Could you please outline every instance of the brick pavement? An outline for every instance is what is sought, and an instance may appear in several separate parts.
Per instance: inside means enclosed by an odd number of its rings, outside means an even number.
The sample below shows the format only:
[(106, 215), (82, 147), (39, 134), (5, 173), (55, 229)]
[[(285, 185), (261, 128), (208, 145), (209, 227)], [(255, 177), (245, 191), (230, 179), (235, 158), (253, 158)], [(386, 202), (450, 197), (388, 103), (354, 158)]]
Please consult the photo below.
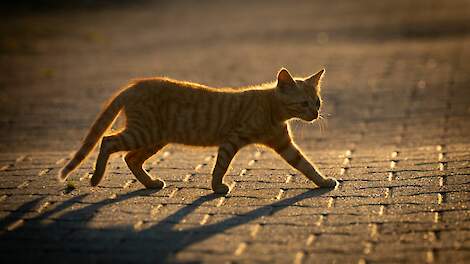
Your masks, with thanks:
[[(396, 1), (392, 3), (365, 0), (357, 2), (333, 1), (328, 2), (298, 1), (293, 7), (286, 3), (253, 1), (243, 5), (233, 2), (162, 2), (80, 9), (51, 10), (41, 13), (24, 12), (7, 18), (1, 26), (0, 61), (0, 127), (0, 259), (12, 261), (93, 262), (230, 262), (329, 263), (440, 262), (463, 263), (470, 259), (470, 98), (470, 4), (466, 1)], [(131, 176), (123, 161), (116, 156), (111, 162), (107, 177), (100, 187), (90, 188), (88, 182), (96, 152), (71, 178), (74, 190), (55, 181), (57, 171), (76, 148), (103, 101), (130, 78), (138, 76), (164, 75), (215, 85), (245, 85), (271, 80), (280, 66), (287, 66), (293, 73), (308, 75), (323, 66), (327, 68), (325, 87), (327, 121), (322, 127), (293, 122), (296, 141), (326, 175), (338, 177), (341, 184), (336, 190), (312, 189), (312, 185), (268, 150), (254, 146), (241, 150), (227, 178), (233, 188), (228, 196), (211, 195), (209, 180), (216, 150), (170, 146), (149, 161), (146, 167), (166, 181), (169, 187), (159, 191), (144, 190)]]

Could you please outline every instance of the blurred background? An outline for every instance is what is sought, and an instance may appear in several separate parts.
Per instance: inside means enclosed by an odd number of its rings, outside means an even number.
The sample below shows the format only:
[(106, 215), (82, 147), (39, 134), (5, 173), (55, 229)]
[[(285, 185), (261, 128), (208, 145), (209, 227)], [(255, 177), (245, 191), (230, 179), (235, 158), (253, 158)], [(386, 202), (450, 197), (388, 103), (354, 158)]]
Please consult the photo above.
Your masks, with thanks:
[[(273, 80), (280, 67), (286, 67), (297, 76), (307, 76), (325, 67), (327, 71), (324, 88), (326, 123), (322, 133), (318, 126), (295, 125), (299, 137), (309, 139), (315, 146), (335, 148), (353, 147), (362, 141), (374, 145), (418, 145), (434, 144), (434, 139), (468, 141), (463, 127), (469, 117), (468, 90), (470, 62), (470, 2), (465, 0), (440, 1), (436, 0), (354, 1), (329, 0), (325, 1), (86, 1), (44, 1), (11, 1), (2, 7), (0, 30), (0, 150), (18, 151), (33, 150), (71, 150), (76, 146), (99, 111), (104, 101), (133, 77), (165, 76), (217, 86), (245, 86)], [(456, 110), (460, 115), (449, 118)]]
[[(55, 262), (59, 259), (78, 263), (111, 262), (160, 262), (174, 258), (182, 263), (210, 262), (321, 263), (466, 263), (470, 257), (470, 181), (470, 0), (370, 0), (222, 1), (210, 0), (188, 1), (74, 1), (21, 1), (2, 3), (0, 17), (0, 258), (18, 262), (20, 258), (37, 262)], [(210, 188), (210, 175), (216, 149), (167, 148), (147, 163), (147, 169), (155, 176), (161, 177), (168, 185), (161, 191), (149, 192), (134, 178), (120, 158), (111, 159), (108, 168), (109, 176), (97, 187), (89, 187), (89, 181), (95, 159), (91, 156), (72, 176), (66, 185), (57, 183), (56, 173), (80, 142), (105, 101), (132, 78), (163, 76), (211, 85), (237, 87), (273, 81), (282, 66), (300, 78), (327, 68), (323, 88), (325, 121), (311, 124), (293, 122), (295, 141), (325, 175), (338, 178), (340, 185), (334, 190), (318, 189), (298, 172), (263, 148), (247, 147), (241, 151), (225, 179), (231, 186), (230, 195), (214, 197)]]

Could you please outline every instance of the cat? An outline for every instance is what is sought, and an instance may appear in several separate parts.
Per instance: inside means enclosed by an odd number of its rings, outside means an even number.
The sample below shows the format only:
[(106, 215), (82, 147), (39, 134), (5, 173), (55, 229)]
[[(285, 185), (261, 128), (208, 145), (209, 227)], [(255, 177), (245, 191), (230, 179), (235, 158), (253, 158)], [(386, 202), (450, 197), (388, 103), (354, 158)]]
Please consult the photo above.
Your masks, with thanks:
[(169, 143), (175, 143), (200, 146), (219, 146), (216, 162), (212, 172), (212, 191), (223, 194), (229, 192), (229, 187), (223, 182), (223, 178), (233, 158), (242, 147), (253, 143), (262, 144), (274, 150), (289, 164), (298, 170), (319, 187), (334, 187), (339, 183), (333, 178), (326, 178), (309, 162), (292, 140), (288, 120), (295, 118), (310, 122), (318, 118), (322, 101), (320, 93), (324, 69), (306, 78), (295, 78), (283, 67), (277, 74), (277, 81), (267, 84), (240, 89), (224, 88), (213, 88), (203, 85), (164, 78), (150, 78), (136, 80), (115, 96), (99, 116), (90, 129), (81, 147), (72, 158), (59, 173), (59, 180), (65, 181), (67, 177), (86, 157), (94, 148), (96, 144), (121, 111), (126, 114), (126, 124), (124, 129), (116, 134), (103, 137), (91, 182), (91, 186), (97, 186), (103, 178), (108, 159), (113, 152), (127, 151), (124, 159), (132, 173), (147, 188), (162, 188), (166, 185), (162, 180), (152, 178), (142, 167), (145, 161)]

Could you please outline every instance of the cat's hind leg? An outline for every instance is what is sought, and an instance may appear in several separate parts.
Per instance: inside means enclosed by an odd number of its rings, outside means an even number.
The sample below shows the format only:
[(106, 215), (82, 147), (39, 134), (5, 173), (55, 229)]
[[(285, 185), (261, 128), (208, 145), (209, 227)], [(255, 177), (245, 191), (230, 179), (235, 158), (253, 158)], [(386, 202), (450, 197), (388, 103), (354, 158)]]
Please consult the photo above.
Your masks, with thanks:
[(151, 147), (146, 147), (128, 152), (125, 157), (125, 160), (128, 166), (131, 171), (135, 176), (146, 188), (153, 189), (159, 189), (164, 188), (165, 184), (162, 180), (158, 179), (153, 179), (149, 174), (143, 167), (145, 161), (152, 156), (162, 148), (161, 146), (155, 146)]
[(111, 154), (121, 151), (127, 151), (131, 150), (138, 149), (146, 145), (146, 143), (139, 139), (138, 135), (136, 136), (136, 131), (127, 129), (114, 135), (103, 137), (101, 144), (100, 149), (96, 163), (94, 172), (90, 182), (92, 186), (97, 186), (103, 178), (108, 160)]

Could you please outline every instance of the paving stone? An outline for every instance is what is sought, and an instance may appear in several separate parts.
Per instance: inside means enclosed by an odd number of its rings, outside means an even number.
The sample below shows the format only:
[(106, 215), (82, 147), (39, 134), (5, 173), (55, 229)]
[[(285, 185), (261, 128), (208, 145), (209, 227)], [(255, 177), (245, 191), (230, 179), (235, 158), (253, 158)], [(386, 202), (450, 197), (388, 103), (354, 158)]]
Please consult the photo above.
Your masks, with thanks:
[[(470, 67), (470, 7), (468, 1), (399, 1), (389, 2), (364, 0), (360, 3), (341, 1), (328, 2), (300, 1), (295, 3), (254, 1), (241, 5), (237, 1), (212, 2), (149, 2), (96, 5), (82, 8), (67, 5), (42, 11), (12, 9), (0, 26), (0, 88), (0, 262), (143, 263), (167, 262), (242, 263), (466, 263), (470, 257), (470, 78), (468, 74)], [(89, 182), (97, 155), (96, 149), (70, 177), (66, 184), (56, 181), (57, 172), (71, 157), (106, 99), (133, 78), (161, 75), (218, 86), (240, 86), (270, 81), (282, 65), (301, 77), (324, 67), (328, 70), (323, 83), (324, 119), (311, 124), (292, 120), (291, 127), (295, 142), (324, 175), (336, 177), (341, 184), (333, 190), (319, 189), (305, 177), (282, 161), (278, 155), (262, 146), (248, 146), (239, 151), (225, 179), (232, 189), (226, 196), (211, 194), (210, 180), (217, 149), (170, 145), (146, 162), (145, 168), (154, 176), (164, 180), (167, 186), (161, 190), (147, 190), (134, 178), (123, 160), (123, 153), (113, 155), (109, 161), (107, 175), (99, 187), (90, 187)], [(119, 117), (112, 132), (124, 124), (124, 119)]]

